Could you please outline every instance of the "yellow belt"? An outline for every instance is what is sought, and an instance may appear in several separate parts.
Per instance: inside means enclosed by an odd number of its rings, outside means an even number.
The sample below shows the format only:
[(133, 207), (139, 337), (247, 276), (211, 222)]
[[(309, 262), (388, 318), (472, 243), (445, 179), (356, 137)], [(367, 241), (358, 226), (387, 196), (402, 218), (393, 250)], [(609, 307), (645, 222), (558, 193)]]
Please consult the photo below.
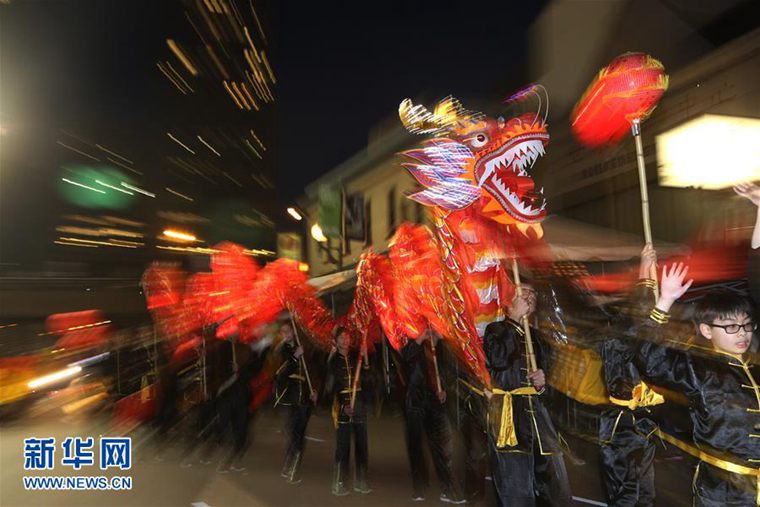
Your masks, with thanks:
[(620, 399), (610, 396), (609, 397), (610, 402), (619, 406), (625, 407), (631, 410), (635, 410), (639, 407), (645, 407), (652, 406), (664, 403), (664, 397), (650, 388), (646, 383), (641, 382), (632, 389), (632, 398), (629, 400)]
[(754, 476), (756, 479), (756, 504), (760, 506), (760, 469), (740, 465), (708, 454), (694, 446), (678, 439), (658, 429), (656, 434), (661, 438), (704, 462), (728, 472), (737, 474)]
[(506, 391), (496, 388), (492, 389), (493, 395), (503, 396), (500, 418), (499, 429), (496, 444), (497, 448), (502, 448), (508, 446), (514, 446), (518, 444), (513, 419), (512, 396), (516, 395), (525, 396), (537, 395), (538, 391), (532, 386), (528, 386)]

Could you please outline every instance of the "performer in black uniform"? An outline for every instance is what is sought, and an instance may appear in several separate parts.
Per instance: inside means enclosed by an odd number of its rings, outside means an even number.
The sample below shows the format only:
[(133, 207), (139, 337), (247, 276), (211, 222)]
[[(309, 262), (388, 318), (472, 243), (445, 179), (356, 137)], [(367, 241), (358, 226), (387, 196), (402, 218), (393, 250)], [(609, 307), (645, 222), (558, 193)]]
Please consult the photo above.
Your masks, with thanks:
[(614, 316), (610, 327), (604, 330), (606, 338), (601, 344), (599, 352), (604, 366), (604, 378), (611, 405), (601, 411), (599, 431), (601, 465), (608, 503), (612, 507), (649, 507), (654, 505), (655, 497), (654, 473), (655, 435), (657, 425), (652, 418), (652, 408), (664, 402), (663, 398), (642, 381), (638, 370), (630, 359), (630, 342), (625, 335), (641, 315), (645, 315), (654, 303), (656, 282), (648, 277), (652, 268), (656, 266), (656, 255), (651, 245), (647, 245), (642, 252), (639, 274), (640, 279), (631, 295), (629, 305), (619, 314)]
[(487, 367), (492, 380), (493, 390), (484, 392), (489, 399), (489, 443), (492, 459), (492, 477), (501, 505), (511, 507), (543, 505), (570, 505), (571, 499), (568, 478), (560, 447), (559, 437), (546, 409), (540, 399), (545, 387), (545, 376), (542, 366), (543, 357), (538, 333), (531, 328), (538, 369), (530, 373), (523, 328), (519, 323), (523, 316), (531, 314), (535, 309), (536, 302), (535, 291), (524, 285), (522, 296), (515, 297), (510, 308), (505, 309), (508, 316), (505, 320), (489, 324), (484, 335), (484, 349)]
[(303, 348), (296, 342), (294, 330), (290, 322), (285, 321), (280, 330), (282, 341), (280, 347), (280, 353), (284, 361), (276, 373), (276, 390), (275, 405), (281, 405), (287, 407), (287, 417), (285, 427), (285, 432), (287, 436), (287, 448), (284, 465), (281, 474), (290, 484), (298, 484), (301, 480), (298, 473), (303, 456), (306, 429), (311, 413), (313, 404), (317, 402), (317, 393), (309, 388), (309, 384), (307, 380), (303, 355)]
[(695, 317), (699, 332), (706, 341), (688, 348), (676, 338), (672, 328), (666, 325), (672, 304), (684, 294), (692, 283), (685, 281), (688, 269), (679, 264), (663, 270), (659, 298), (649, 317), (639, 329), (638, 334), (643, 341), (637, 348), (634, 360), (643, 378), (657, 385), (682, 393), (687, 397), (693, 426), (693, 441), (701, 454), (693, 482), (694, 505), (707, 507), (760, 505), (760, 466), (760, 369), (750, 348), (756, 326), (753, 317), (754, 310), (746, 298), (727, 290), (713, 290), (698, 301)]
[[(328, 374), (332, 376), (327, 383), (334, 398), (333, 407), (333, 418), (336, 428), (336, 445), (332, 491), (335, 496), (343, 496), (349, 493), (346, 484), (348, 478), (351, 440), (353, 434), (355, 450), (355, 473), (353, 485), (354, 491), (364, 494), (372, 492), (367, 483), (368, 452), (366, 398), (368, 390), (369, 370), (364, 361), (357, 371), (358, 353), (349, 351), (350, 343), (349, 335), (343, 327), (339, 326), (334, 330), (336, 348), (328, 360)], [(353, 408), (351, 404), (355, 375), (360, 375)]]
[[(441, 485), (441, 501), (452, 503), (463, 503), (452, 470), (453, 445), (450, 427), (445, 408), (446, 392), (442, 387), (432, 356), (434, 344), (438, 342), (438, 336), (427, 328), (416, 340), (410, 340), (400, 352), (405, 364), (407, 383), (405, 402), (406, 430), (407, 447), (412, 475), (414, 501), (424, 501), (428, 478), (423, 440), (426, 436), (436, 473)], [(433, 345), (426, 347), (426, 342)]]

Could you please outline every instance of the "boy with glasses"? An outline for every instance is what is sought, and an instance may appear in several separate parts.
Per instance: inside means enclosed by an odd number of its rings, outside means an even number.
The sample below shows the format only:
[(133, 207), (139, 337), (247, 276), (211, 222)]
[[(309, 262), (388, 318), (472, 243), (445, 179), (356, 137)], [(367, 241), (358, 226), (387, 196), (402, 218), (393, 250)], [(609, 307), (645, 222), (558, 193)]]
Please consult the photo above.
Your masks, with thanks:
[(660, 295), (646, 323), (639, 330), (639, 336), (648, 340), (637, 348), (634, 360), (643, 377), (655, 384), (684, 394), (688, 399), (693, 428), (693, 440), (701, 455), (693, 480), (694, 506), (747, 506), (760, 504), (760, 385), (760, 369), (749, 351), (756, 325), (752, 319), (753, 308), (746, 298), (727, 290), (713, 290), (697, 303), (695, 318), (699, 332), (709, 343), (709, 347), (693, 347), (687, 351), (663, 344), (671, 306), (691, 286), (691, 281), (685, 282), (689, 269), (679, 264), (663, 270)]

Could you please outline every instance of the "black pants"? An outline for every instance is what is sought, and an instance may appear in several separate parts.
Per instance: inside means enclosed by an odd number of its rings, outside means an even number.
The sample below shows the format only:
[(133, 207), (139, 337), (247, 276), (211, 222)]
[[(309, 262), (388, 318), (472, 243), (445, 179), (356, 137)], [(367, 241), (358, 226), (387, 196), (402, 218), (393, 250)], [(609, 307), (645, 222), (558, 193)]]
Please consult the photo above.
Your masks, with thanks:
[(508, 507), (561, 506), (570, 505), (571, 499), (567, 474), (561, 454), (542, 455), (535, 444), (533, 453), (509, 452), (498, 451), (493, 437), (489, 435), (489, 446), (491, 455), (493, 483), (501, 506)]
[(642, 422), (652, 422), (641, 417), (636, 418), (632, 411), (609, 410), (601, 414), (600, 421), (600, 455), (608, 503), (612, 507), (652, 507), (655, 501), (654, 468), (655, 443), (648, 437), (655, 428), (653, 423), (649, 426), (640, 427)]
[(341, 417), (336, 432), (336, 440), (335, 461), (336, 473), (339, 474), (337, 479), (341, 482), (345, 482), (348, 476), (351, 445), (352, 434), (353, 435), (355, 454), (356, 476), (359, 480), (365, 479), (368, 465), (368, 444), (366, 419), (355, 420)]
[(476, 501), (483, 498), (485, 493), (485, 477), (487, 473), (488, 459), (488, 448), (487, 435), (485, 429), (485, 416), (474, 403), (460, 412), (460, 431), (465, 449), (465, 470), (464, 493), (466, 499)]
[(442, 491), (448, 493), (455, 491), (452, 462), (453, 447), (448, 420), (444, 408), (438, 404), (424, 407), (406, 408), (406, 431), (407, 449), (411, 467), (413, 487), (415, 495), (423, 496), (428, 483), (428, 475), (424, 450), (424, 440), (426, 436), (437, 477), (440, 482)]
[(287, 407), (286, 431), (287, 445), (285, 464), (286, 472), (293, 477), (297, 474), (298, 468), (301, 461), (305, 444), (305, 434), (307, 426), (311, 413), (311, 405), (303, 405), (295, 404)]

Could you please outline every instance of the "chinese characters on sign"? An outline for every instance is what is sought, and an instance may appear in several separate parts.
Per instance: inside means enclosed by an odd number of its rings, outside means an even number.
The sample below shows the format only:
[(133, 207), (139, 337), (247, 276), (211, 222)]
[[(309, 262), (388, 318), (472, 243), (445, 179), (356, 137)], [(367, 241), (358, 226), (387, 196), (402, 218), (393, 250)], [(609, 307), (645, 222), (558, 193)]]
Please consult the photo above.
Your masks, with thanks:
[[(100, 437), (99, 467), (102, 471), (112, 467), (128, 471), (131, 467), (131, 437)], [(55, 443), (55, 438), (31, 438), (24, 439), (24, 470), (50, 470), (54, 469)], [(94, 466), (94, 438), (68, 437), (61, 444), (63, 454), (61, 465), (72, 467), (76, 470), (80, 470), (83, 466)]]

